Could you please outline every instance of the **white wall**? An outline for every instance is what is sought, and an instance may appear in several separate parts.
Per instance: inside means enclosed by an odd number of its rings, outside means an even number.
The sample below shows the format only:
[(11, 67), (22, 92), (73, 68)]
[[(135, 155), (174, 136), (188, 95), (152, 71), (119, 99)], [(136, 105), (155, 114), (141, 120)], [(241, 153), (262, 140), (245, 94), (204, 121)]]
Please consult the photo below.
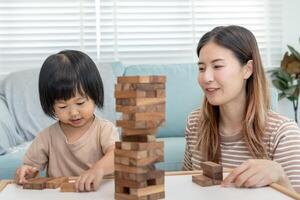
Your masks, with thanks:
[[(299, 11), (300, 5), (300, 0), (283, 0), (283, 19), (282, 23), (283, 29), (283, 41), (282, 43), (284, 52), (288, 50), (287, 49), (286, 45), (288, 44), (300, 51), (300, 45), (299, 41), (300, 33), (300, 15)], [(292, 102), (288, 100), (284, 99), (279, 102), (278, 109), (279, 113), (280, 113), (290, 118), (294, 119), (294, 114)], [(300, 106), (299, 104), (298, 113), (298, 124), (300, 127)]]

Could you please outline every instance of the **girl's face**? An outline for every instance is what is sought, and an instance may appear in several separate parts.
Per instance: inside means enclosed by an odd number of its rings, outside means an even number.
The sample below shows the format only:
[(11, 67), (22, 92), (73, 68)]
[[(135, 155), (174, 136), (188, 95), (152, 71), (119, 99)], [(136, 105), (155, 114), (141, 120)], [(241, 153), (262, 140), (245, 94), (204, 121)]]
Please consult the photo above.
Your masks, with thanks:
[(95, 104), (93, 100), (89, 98), (81, 96), (78, 92), (77, 92), (75, 96), (65, 101), (66, 100), (61, 100), (55, 101), (54, 105), (54, 109), (56, 116), (60, 121), (62, 123), (67, 126), (70, 126), (75, 128), (79, 128), (83, 127), (90, 122), (93, 118), (95, 108)]
[(199, 57), (199, 63), (198, 61), (199, 68), (198, 81), (206, 96), (208, 101), (212, 105), (224, 105), (231, 102), (236, 100), (245, 95), (245, 87), (246, 79), (250, 77), (252, 73), (252, 61), (251, 63), (251, 67), (245, 66), (241, 66), (238, 60), (234, 55), (232, 51), (224, 47), (218, 45), (213, 42), (209, 42), (200, 50)]

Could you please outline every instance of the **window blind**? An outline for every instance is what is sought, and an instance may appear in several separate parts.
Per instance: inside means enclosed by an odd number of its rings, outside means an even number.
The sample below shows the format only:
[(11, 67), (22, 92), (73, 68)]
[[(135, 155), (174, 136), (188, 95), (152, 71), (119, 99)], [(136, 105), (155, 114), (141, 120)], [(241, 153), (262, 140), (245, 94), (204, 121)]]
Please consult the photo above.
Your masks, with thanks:
[(197, 58), (195, 51), (198, 41), (203, 34), (216, 26), (236, 24), (244, 26), (252, 31), (257, 39), (265, 67), (274, 67), (279, 66), (282, 52), (281, 26), (282, 0), (148, 0), (55, 0), (51, 1), (41, 0), (1, 0), (0, 5), (0, 74), (33, 67), (40, 67), (45, 57), (64, 49), (76, 49), (83, 50), (95, 60), (103, 62), (120, 61), (126, 64), (159, 63), (185, 63), (196, 62)]

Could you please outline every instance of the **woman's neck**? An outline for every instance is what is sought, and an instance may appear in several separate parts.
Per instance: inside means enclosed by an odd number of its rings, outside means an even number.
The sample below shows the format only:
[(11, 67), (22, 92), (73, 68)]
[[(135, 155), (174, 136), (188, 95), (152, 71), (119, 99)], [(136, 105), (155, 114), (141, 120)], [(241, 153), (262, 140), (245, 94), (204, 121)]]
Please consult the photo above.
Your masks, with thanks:
[(246, 97), (242, 97), (234, 101), (229, 103), (225, 105), (220, 106), (220, 119), (219, 126), (220, 132), (224, 135), (228, 136), (233, 135), (240, 133), (243, 127), (244, 116), (245, 112), (246, 102)]

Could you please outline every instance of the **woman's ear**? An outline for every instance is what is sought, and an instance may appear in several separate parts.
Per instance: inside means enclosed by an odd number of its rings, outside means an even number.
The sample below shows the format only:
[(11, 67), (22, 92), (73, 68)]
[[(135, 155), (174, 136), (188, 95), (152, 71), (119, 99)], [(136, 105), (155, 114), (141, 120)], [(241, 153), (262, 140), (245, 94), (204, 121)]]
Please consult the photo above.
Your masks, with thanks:
[(252, 75), (253, 71), (253, 60), (249, 60), (244, 67), (244, 79), (247, 79)]

